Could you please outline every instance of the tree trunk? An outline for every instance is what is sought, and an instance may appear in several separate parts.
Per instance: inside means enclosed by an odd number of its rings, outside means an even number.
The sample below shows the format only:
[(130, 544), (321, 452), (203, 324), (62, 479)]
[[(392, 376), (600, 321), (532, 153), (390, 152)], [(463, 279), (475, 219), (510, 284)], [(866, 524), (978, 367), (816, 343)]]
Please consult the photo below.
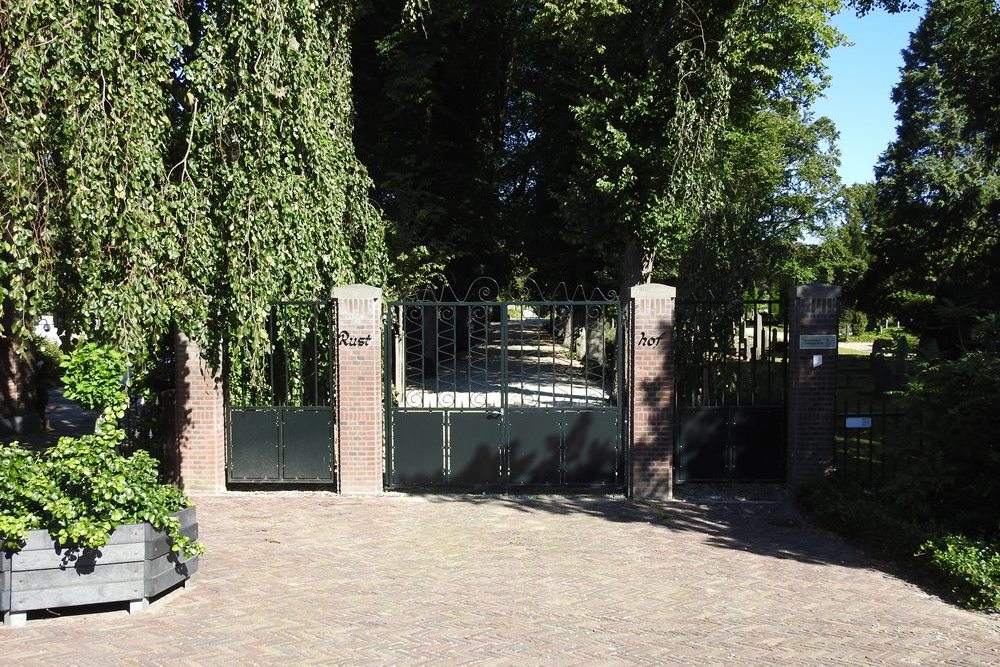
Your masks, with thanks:
[(33, 353), (29, 349), (19, 354), (14, 336), (14, 324), (20, 315), (9, 301), (2, 305), (2, 322), (0, 322), (0, 431), (18, 435), (35, 431), (44, 421), (44, 405), (39, 402), (40, 392), (45, 390), (37, 385)]
[(655, 258), (655, 249), (645, 249), (634, 233), (629, 236), (626, 242), (623, 253), (620, 276), (620, 297), (624, 299), (629, 288), (635, 285), (650, 282)]

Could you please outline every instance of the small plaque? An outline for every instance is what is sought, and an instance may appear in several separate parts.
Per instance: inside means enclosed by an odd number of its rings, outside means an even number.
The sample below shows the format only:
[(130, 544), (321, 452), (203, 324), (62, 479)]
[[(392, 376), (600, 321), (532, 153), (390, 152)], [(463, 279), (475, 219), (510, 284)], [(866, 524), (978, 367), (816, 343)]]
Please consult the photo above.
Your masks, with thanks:
[(799, 350), (833, 350), (837, 349), (838, 344), (836, 335), (799, 335)]
[(855, 416), (846, 418), (846, 428), (851, 429), (864, 429), (871, 428), (872, 424), (872, 417), (868, 416)]

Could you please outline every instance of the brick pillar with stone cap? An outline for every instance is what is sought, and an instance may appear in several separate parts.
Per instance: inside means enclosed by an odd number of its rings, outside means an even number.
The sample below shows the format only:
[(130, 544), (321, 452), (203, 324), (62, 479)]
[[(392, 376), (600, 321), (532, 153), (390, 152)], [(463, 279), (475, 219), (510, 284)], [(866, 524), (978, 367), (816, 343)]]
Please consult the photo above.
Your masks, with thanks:
[(628, 297), (631, 309), (628, 339), (630, 403), (630, 456), (629, 495), (636, 499), (671, 499), (673, 490), (673, 438), (674, 420), (673, 399), (674, 385), (673, 362), (673, 329), (676, 291), (674, 287), (658, 284), (642, 284), (630, 288)]
[(338, 425), (338, 472), (340, 493), (348, 494), (375, 494), (383, 491), (382, 317), (382, 294), (380, 289), (366, 285), (350, 285), (333, 289), (338, 311), (338, 400), (339, 404)]
[(217, 493), (225, 490), (226, 443), (224, 394), (222, 384), (202, 355), (197, 343), (183, 334), (177, 334), (175, 341), (175, 366), (176, 394), (175, 403), (176, 447), (164, 463), (176, 473), (178, 482), (185, 491), (199, 493)]
[(809, 284), (793, 287), (789, 296), (789, 328), (787, 382), (787, 411), (788, 485), (793, 487), (822, 478), (833, 465), (836, 409), (837, 338), (840, 307), (841, 287), (822, 284)]

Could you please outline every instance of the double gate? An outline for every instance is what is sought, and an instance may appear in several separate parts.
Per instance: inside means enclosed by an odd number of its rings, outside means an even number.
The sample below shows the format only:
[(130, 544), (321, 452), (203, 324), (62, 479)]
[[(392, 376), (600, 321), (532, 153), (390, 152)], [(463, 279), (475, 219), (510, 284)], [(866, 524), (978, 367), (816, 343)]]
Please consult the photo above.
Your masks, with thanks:
[(515, 489), (536, 487), (621, 489), (624, 485), (623, 417), (619, 393), (623, 385), (622, 327), (619, 301), (601, 295), (563, 292), (560, 299), (500, 300), (495, 282), (480, 280), (460, 299), (448, 289), (416, 299), (388, 303), (385, 336), (386, 487), (395, 488)]
[(787, 322), (785, 309), (779, 301), (704, 301), (678, 300), (674, 327), (676, 423), (674, 466), (675, 482), (782, 482), (785, 477), (786, 445), (786, 412), (785, 389), (787, 349)]
[(335, 443), (337, 407), (337, 309), (335, 301), (285, 301), (272, 304), (267, 324), (268, 347), (263, 359), (248, 359), (231, 351), (227, 356), (227, 389), (226, 422), (228, 440), (227, 481), (233, 483), (333, 484), (336, 479)]
[[(387, 304), (385, 326), (385, 487), (467, 490), (570, 489), (624, 490), (626, 483), (625, 388), (623, 307), (613, 295), (562, 292), (557, 298), (501, 299), (495, 283), (480, 281), (461, 299), (448, 290)], [(675, 482), (783, 481), (785, 473), (785, 386), (787, 330), (785, 308), (777, 301), (713, 302), (678, 300), (674, 327), (676, 420), (674, 470)], [(337, 309), (335, 300), (273, 303), (267, 325), (268, 347), (262, 360), (227, 355), (227, 481), (232, 484), (332, 484), (336, 483), (337, 355)]]

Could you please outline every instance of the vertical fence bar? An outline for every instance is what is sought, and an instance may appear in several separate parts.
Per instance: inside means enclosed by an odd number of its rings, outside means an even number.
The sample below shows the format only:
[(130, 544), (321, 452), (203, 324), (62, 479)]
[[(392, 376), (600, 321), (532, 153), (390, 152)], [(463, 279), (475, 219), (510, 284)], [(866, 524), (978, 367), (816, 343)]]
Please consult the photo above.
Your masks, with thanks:
[[(863, 474), (861, 468), (862, 464), (861, 455), (861, 428), (855, 428), (855, 444), (854, 451), (856, 475), (858, 481), (861, 482)], [(855, 399), (855, 414), (860, 414), (860, 399)]]
[(275, 374), (276, 353), (275, 320), (275, 306), (272, 305), (269, 311), (268, 321), (269, 337), (269, 351), (270, 381), (271, 403), (276, 405), (279, 394), (277, 390)]
[(584, 306), (583, 321), (584, 348), (583, 355), (583, 382), (584, 404), (589, 404), (590, 390), (590, 371), (589, 367), (590, 361), (590, 339), (591, 335), (589, 326), (589, 312), (590, 308), (589, 304)]

